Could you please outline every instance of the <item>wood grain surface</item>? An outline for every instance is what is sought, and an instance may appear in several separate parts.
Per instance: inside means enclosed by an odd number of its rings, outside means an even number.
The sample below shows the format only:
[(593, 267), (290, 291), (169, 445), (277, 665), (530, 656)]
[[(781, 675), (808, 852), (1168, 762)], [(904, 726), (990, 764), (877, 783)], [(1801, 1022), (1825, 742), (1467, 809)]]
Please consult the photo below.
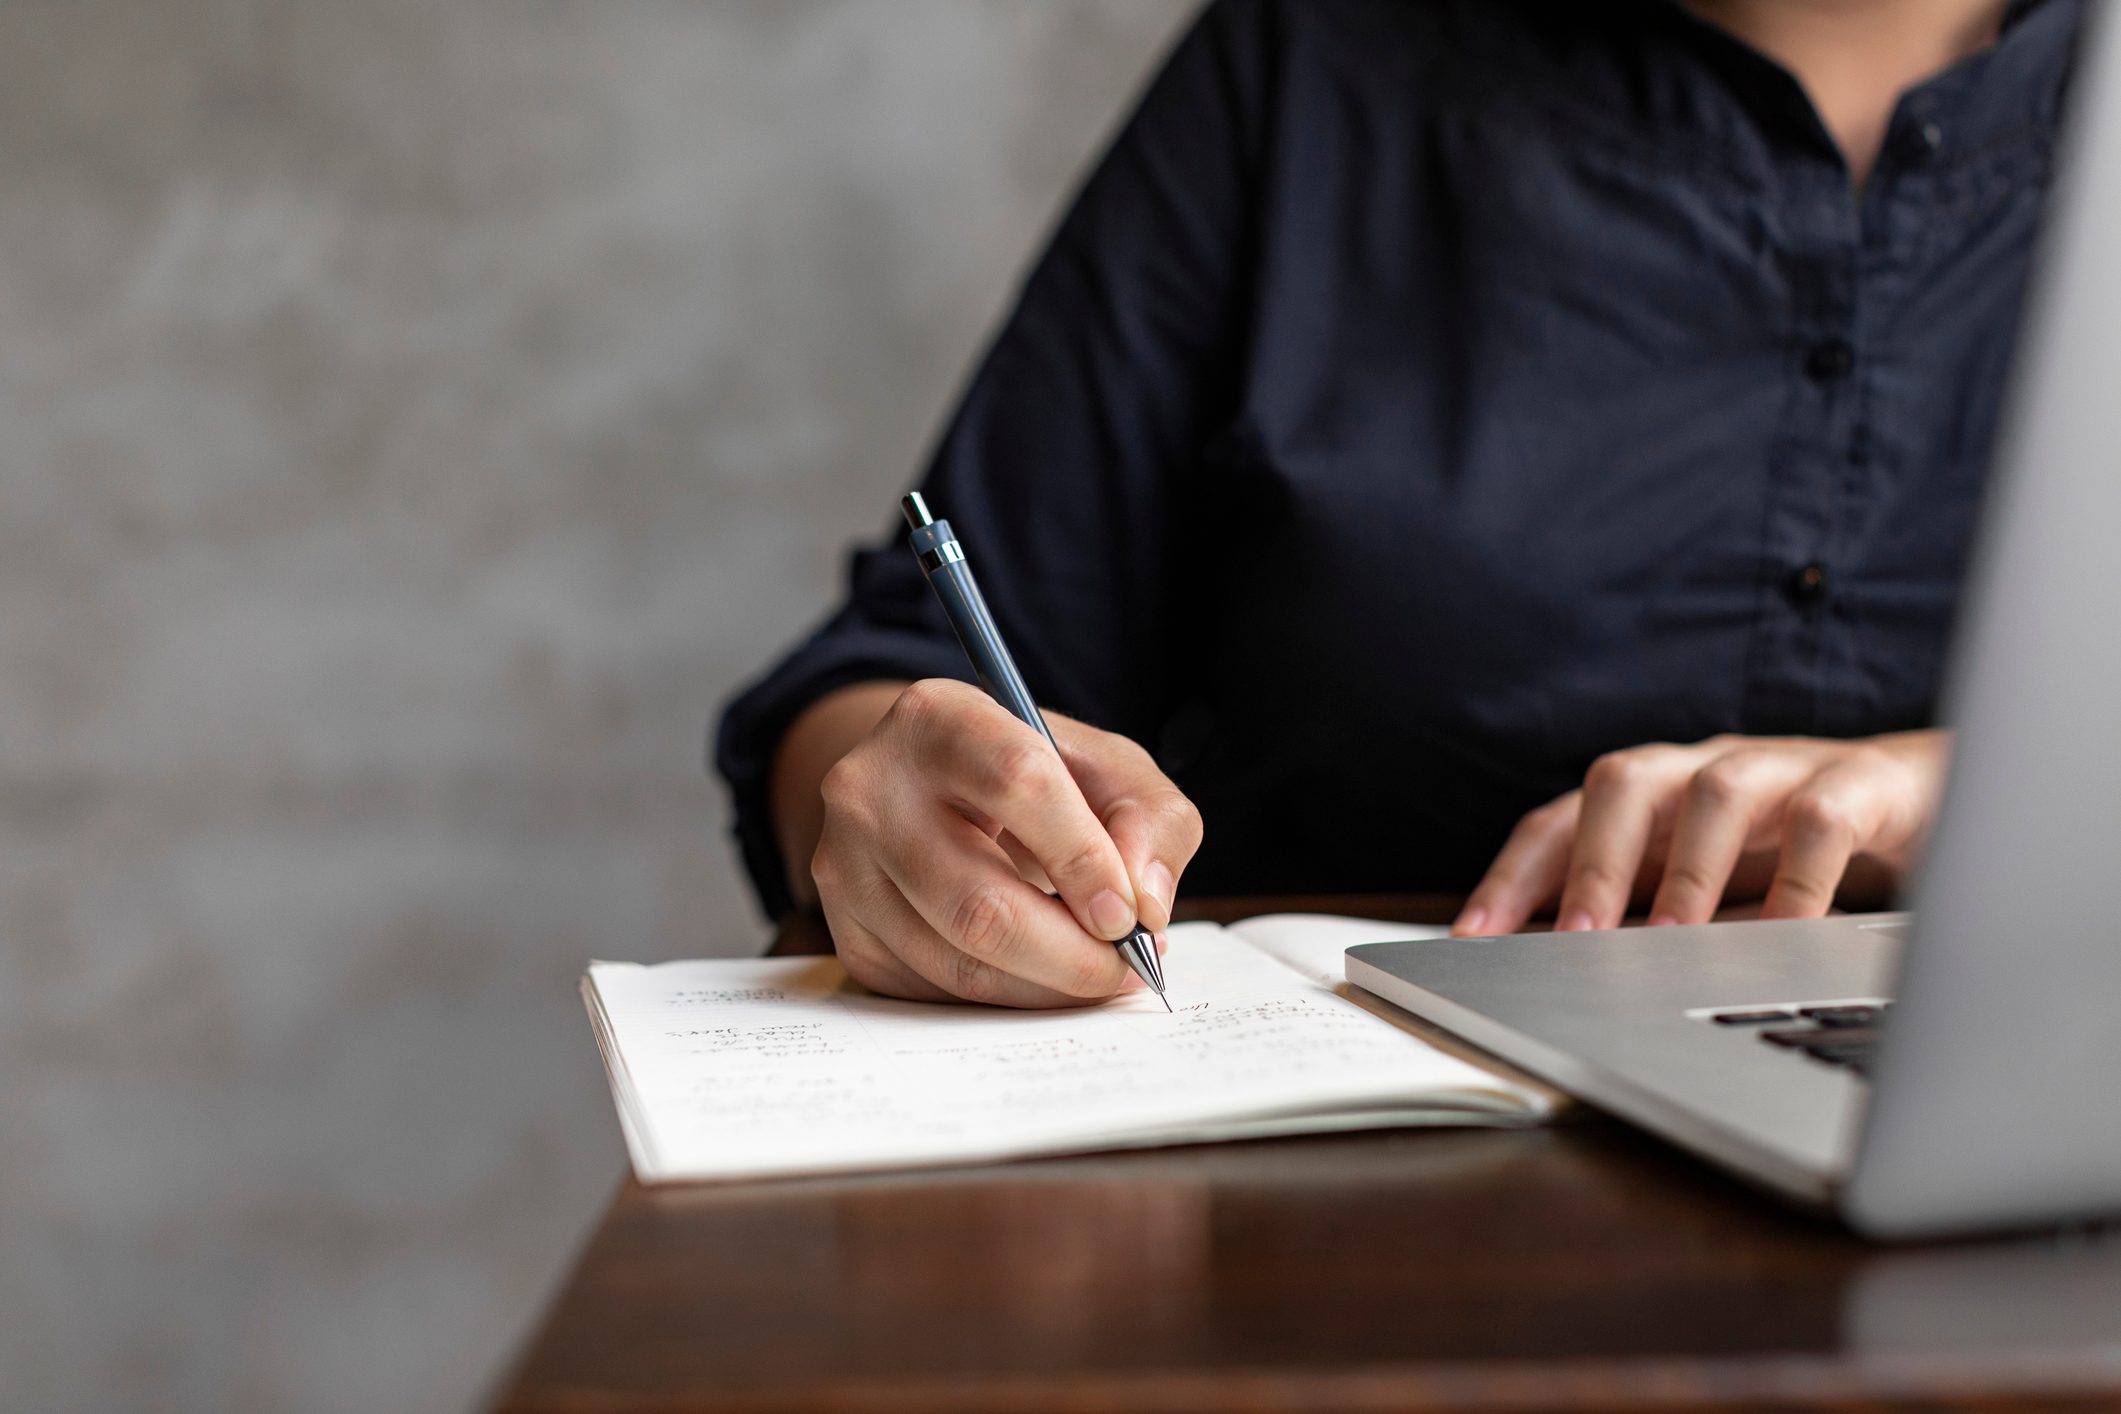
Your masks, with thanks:
[[(2004, 1242), (1894, 1249), (1867, 1245), (1608, 1121), (1526, 1132), (1410, 1131), (1075, 1157), (922, 1174), (647, 1190), (627, 1181), (493, 1401), (507, 1411), (842, 1410), (1281, 1410), (1710, 1408), (2121, 1408), (2121, 1242), (2084, 1231)], [(1432, 920), (1448, 900), (1232, 900), (1208, 910), (1223, 918), (1293, 908)], [(785, 930), (789, 949), (817, 945), (823, 932), (807, 922)]]

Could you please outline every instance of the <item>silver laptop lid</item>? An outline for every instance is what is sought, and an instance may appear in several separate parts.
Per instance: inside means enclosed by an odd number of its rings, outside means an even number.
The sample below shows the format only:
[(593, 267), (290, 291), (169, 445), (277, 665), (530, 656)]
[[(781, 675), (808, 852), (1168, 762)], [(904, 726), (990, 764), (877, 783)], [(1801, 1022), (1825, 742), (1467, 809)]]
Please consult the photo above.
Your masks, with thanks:
[(2121, 26), (2092, 13), (2072, 93), (2062, 181), (2051, 208), (1945, 701), (1960, 738), (1946, 803), (1916, 893), (1917, 915), (1846, 1206), (1858, 1226), (1886, 1235), (2121, 1212)]

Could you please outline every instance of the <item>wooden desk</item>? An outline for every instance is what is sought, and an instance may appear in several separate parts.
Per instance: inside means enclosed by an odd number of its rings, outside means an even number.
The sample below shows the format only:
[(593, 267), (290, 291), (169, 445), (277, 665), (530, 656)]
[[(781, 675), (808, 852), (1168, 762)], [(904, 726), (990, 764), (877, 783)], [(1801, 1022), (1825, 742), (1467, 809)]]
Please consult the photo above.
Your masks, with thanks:
[[(1607, 1121), (1528, 1132), (1436, 1131), (1274, 1141), (1030, 1162), (921, 1175), (652, 1190), (624, 1183), (494, 1403), (508, 1411), (844, 1410), (853, 1411), (1563, 1409), (1749, 1407), (2121, 1408), (2121, 1240), (2084, 1235), (1898, 1250), (1869, 1247)], [(1434, 920), (1444, 900), (1228, 900), (1191, 911), (1228, 918), (1294, 906)], [(814, 950), (823, 933), (808, 923), (783, 936), (787, 951)]]

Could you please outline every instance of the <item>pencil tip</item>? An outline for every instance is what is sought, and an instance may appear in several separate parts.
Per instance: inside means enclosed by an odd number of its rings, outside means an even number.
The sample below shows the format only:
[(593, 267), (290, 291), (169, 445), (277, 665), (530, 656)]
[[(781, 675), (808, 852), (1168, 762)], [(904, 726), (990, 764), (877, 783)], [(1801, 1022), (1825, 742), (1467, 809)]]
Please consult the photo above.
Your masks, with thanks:
[(1168, 1012), (1175, 1012), (1165, 994), (1158, 992), (1159, 999), (1162, 1000)]

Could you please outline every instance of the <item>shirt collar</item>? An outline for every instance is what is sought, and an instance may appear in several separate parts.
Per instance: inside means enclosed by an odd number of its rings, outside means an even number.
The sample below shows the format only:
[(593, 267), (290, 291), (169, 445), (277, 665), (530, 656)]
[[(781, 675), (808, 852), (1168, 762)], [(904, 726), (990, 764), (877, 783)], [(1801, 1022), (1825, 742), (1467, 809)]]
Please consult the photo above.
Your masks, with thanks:
[[(2053, 132), (2064, 96), (2086, 0), (2011, 0), (1997, 42), (1905, 93), (1896, 113), (1895, 127), (1927, 128), (1941, 136), (1938, 159), (1948, 163), (2022, 136), (2044, 141)], [(1711, 22), (1699, 18), (1680, 0), (1664, 0), (1661, 8), (1681, 21), (1680, 27), (1766, 130), (1800, 137), (1831, 151), (1832, 141), (1796, 78), (1786, 68)]]

